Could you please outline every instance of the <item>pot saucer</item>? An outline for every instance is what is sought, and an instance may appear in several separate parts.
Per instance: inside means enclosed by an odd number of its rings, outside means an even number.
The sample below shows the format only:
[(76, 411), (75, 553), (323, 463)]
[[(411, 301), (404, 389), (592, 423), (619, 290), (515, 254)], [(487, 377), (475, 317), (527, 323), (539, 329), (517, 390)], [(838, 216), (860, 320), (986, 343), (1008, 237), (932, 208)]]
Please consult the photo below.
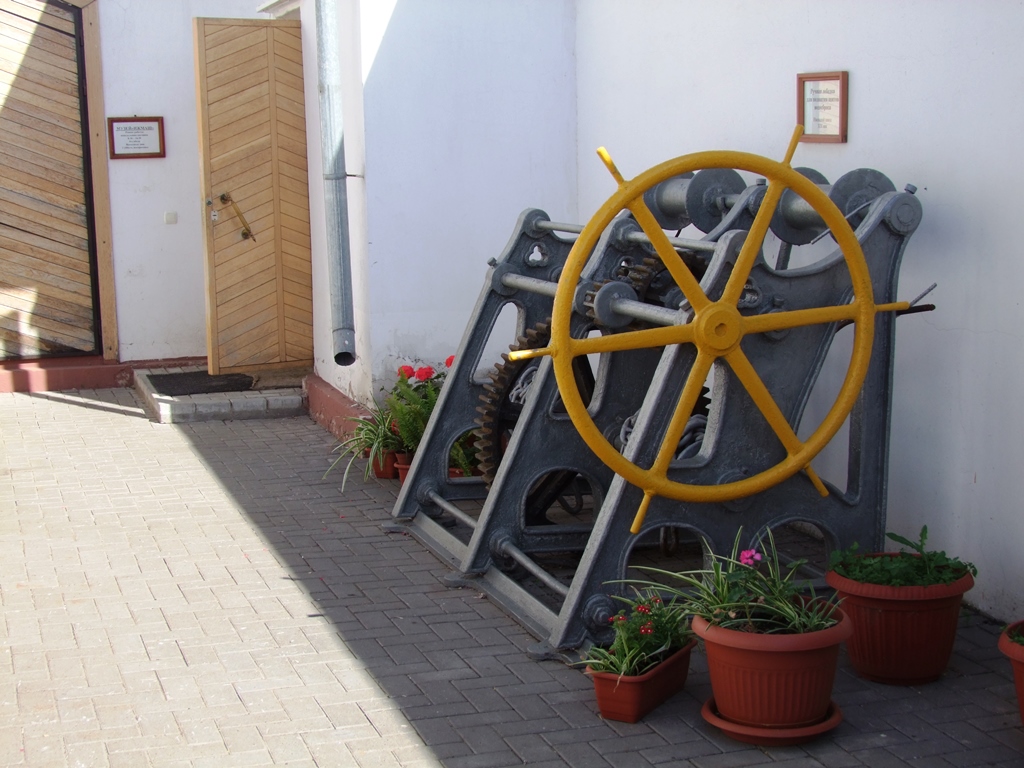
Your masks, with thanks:
[(732, 722), (721, 717), (718, 713), (714, 698), (710, 698), (704, 703), (701, 714), (705, 721), (721, 730), (728, 736), (738, 741), (765, 746), (787, 746), (806, 742), (836, 727), (843, 719), (842, 712), (835, 702), (831, 700), (825, 719), (819, 723), (798, 728), (774, 728), (750, 726)]

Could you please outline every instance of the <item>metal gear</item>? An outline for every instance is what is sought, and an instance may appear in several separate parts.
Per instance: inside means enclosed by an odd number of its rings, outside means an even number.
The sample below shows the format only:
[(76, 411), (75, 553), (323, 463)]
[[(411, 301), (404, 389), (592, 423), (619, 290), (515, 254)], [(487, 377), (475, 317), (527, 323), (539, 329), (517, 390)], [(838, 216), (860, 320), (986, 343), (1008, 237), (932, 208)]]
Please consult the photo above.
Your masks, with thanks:
[[(540, 362), (539, 360), (511, 361), (508, 353), (503, 353), (501, 362), (497, 363), (490, 374), (490, 382), (484, 385), (484, 394), (480, 396), (481, 405), (475, 408), (480, 415), (474, 420), (479, 428), (475, 431), (478, 463), (485, 484), (490, 487), (493, 482), (509, 438), (521, 413)], [(575, 471), (558, 471), (545, 476), (528, 494), (525, 509), (525, 522), (527, 526), (551, 524), (545, 513), (555, 501), (571, 514), (578, 514), (583, 505)], [(529, 329), (510, 346), (509, 352), (546, 347), (550, 338), (549, 319)], [(594, 377), (585, 358), (581, 358), (580, 365), (576, 367), (576, 379), (588, 401), (593, 392)]]
[[(485, 483), (488, 487), (492, 484), (508, 438), (518, 419), (534, 376), (539, 365), (539, 360), (511, 361), (508, 353), (501, 353), (502, 361), (497, 363), (489, 374), (490, 382), (484, 384), (484, 393), (479, 398), (482, 404), (475, 409), (480, 415), (474, 420), (479, 428), (475, 431), (478, 465)], [(550, 317), (519, 336), (509, 348), (509, 352), (546, 347), (550, 337)]]

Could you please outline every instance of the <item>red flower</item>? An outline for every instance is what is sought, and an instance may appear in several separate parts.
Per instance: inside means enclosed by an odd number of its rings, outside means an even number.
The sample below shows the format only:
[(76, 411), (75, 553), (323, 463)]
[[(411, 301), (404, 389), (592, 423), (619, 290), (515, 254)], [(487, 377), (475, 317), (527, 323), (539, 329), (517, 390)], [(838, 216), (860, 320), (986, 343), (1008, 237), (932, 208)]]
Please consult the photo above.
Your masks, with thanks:
[(416, 373), (415, 369), (411, 366), (407, 365), (399, 366), (398, 372), (399, 376), (406, 379), (413, 377)]
[(416, 370), (414, 375), (417, 380), (422, 382), (431, 378), (436, 374), (433, 368), (429, 366), (425, 366)]
[(450, 368), (453, 364), (455, 357), (455, 355), (450, 355), (445, 361), (445, 365)]

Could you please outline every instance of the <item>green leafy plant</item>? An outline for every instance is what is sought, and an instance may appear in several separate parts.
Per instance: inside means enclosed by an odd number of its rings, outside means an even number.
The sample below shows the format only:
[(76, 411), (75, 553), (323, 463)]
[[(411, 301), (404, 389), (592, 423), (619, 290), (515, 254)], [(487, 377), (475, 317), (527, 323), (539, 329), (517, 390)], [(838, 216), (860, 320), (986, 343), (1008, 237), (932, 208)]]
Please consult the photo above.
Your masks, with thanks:
[(653, 587), (640, 590), (635, 588), (636, 599), (614, 596), (628, 606), (609, 620), (614, 630), (614, 640), (609, 648), (593, 647), (580, 663), (588, 666), (593, 672), (607, 672), (624, 676), (642, 675), (663, 661), (675, 651), (684, 647), (690, 640), (691, 636), (686, 623), (686, 615), (681, 606), (672, 600), (666, 602)]
[(1012, 642), (1024, 646), (1024, 627), (1017, 627), (1007, 633), (1007, 637)]
[(893, 553), (860, 554), (857, 542), (847, 549), (834, 551), (830, 556), (829, 569), (844, 577), (858, 582), (891, 586), (926, 586), (938, 584), (949, 584), (969, 573), (977, 576), (977, 569), (973, 564), (948, 555), (943, 551), (930, 551), (926, 549), (928, 529), (924, 525), (920, 533), (919, 540), (915, 542), (892, 532), (886, 533), (889, 539), (911, 549)]
[(444, 375), (435, 373), (431, 367), (424, 367), (412, 372), (411, 366), (403, 366), (399, 371), (399, 378), (385, 401), (393, 416), (394, 425), (403, 447), (408, 453), (413, 454), (418, 448), (441, 391)]
[[(397, 434), (403, 450), (414, 455), (422, 440), (428, 423), (439, 398), (446, 376), (446, 371), (436, 372), (433, 367), (425, 366), (415, 369), (411, 366), (403, 366), (398, 369), (399, 378), (385, 400), (392, 414), (392, 429)], [(476, 466), (476, 449), (468, 432), (457, 439), (449, 453), (449, 466), (456, 468), (465, 476), (471, 476)], [(448, 368), (453, 364), (454, 356), (450, 356), (445, 363)]]
[[(681, 582), (682, 587), (670, 587), (672, 594), (678, 597), (685, 612), (703, 617), (711, 624), (738, 631), (766, 634), (798, 634), (825, 629), (839, 622), (838, 601), (835, 597), (819, 598), (811, 587), (796, 579), (796, 573), (806, 560), (795, 560), (785, 565), (780, 562), (771, 529), (766, 534), (767, 545), (762, 553), (755, 549), (740, 550), (741, 528), (737, 533), (730, 556), (711, 555), (710, 568), (676, 573), (655, 569), (644, 569), (670, 581)], [(642, 582), (652, 587), (653, 582)]]
[(471, 434), (466, 434), (459, 438), (453, 445), (449, 454), (449, 465), (459, 470), (464, 477), (468, 477), (472, 475), (477, 465), (477, 451)]
[(356, 424), (350, 436), (336, 445), (333, 451), (339, 454), (325, 473), (324, 478), (332, 471), (348, 456), (348, 460), (342, 482), (343, 491), (353, 464), (358, 457), (366, 455), (368, 459), (364, 472), (364, 479), (368, 479), (374, 464), (382, 464), (387, 452), (401, 450), (402, 442), (392, 427), (394, 418), (390, 409), (375, 402), (370, 409), (370, 415), (366, 417), (349, 417), (347, 420)]

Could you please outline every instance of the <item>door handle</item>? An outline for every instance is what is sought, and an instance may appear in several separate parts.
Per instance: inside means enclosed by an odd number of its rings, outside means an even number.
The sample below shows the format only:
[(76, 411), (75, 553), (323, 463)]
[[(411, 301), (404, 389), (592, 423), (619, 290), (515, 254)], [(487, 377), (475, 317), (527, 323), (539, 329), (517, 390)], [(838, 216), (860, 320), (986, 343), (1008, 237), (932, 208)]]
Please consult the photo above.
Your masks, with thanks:
[(242, 225), (242, 230), (241, 234), (243, 239), (251, 239), (256, 242), (255, 234), (254, 236), (249, 225), (237, 203), (233, 199), (228, 191), (219, 195), (221, 203), (230, 204)]

